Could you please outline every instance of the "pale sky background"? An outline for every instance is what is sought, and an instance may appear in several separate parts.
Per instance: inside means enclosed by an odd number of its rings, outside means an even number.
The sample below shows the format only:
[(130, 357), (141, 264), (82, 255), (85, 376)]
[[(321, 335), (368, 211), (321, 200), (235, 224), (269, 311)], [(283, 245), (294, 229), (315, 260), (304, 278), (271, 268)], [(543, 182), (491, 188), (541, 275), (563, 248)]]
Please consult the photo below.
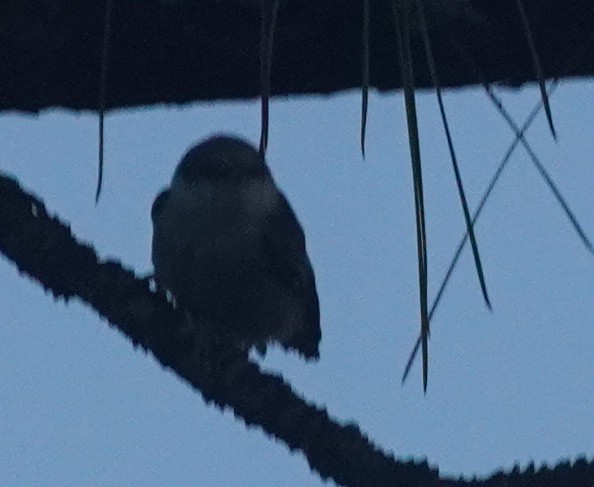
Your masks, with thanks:
[[(335, 419), (356, 422), (374, 441), (400, 458), (424, 458), (448, 475), (487, 475), (496, 469), (594, 455), (594, 257), (587, 252), (520, 146), (476, 228), (494, 313), (484, 308), (470, 252), (466, 251), (433, 323), (428, 394), (423, 396), (419, 363), (404, 388), (399, 379), (419, 327), (416, 249), (411, 174), (401, 94), (371, 95), (367, 159), (362, 161), (359, 149), (360, 94), (355, 91), (331, 97), (298, 97), (272, 102), (268, 162), (304, 227), (318, 285), (322, 316), (321, 361), (312, 365), (276, 350), (263, 360), (264, 367), (281, 373), (300, 394), (326, 407)], [(0, 486), (320, 486), (323, 482), (310, 471), (302, 454), (290, 454), (285, 446), (204, 403), (200, 396), (98, 318), (94, 311), (76, 302), (56, 302), (2, 257), (0, 267)], [(119, 111), (108, 116), (106, 124), (106, 166), (103, 195), (97, 208), (94, 203), (97, 165), (97, 116), (51, 109), (38, 116), (2, 113), (0, 117), (0, 170), (11, 173), (71, 227), (76, 237), (93, 245), (102, 258), (115, 258), (141, 275), (150, 271), (150, 208), (157, 191), (167, 183), (181, 155), (190, 145), (215, 132), (233, 132), (257, 143), (259, 132), (259, 104), (247, 101)], [(587, 233), (594, 238), (594, 84), (589, 80), (563, 83), (551, 100), (560, 142), (554, 143), (541, 113), (527, 137), (559, 185)], [(433, 297), (463, 230), (463, 218), (434, 94), (419, 95), (429, 249), (430, 292)], [(514, 136), (479, 89), (449, 92), (445, 100), (472, 209)], [(503, 92), (504, 101), (520, 125), (540, 95), (534, 87)]]

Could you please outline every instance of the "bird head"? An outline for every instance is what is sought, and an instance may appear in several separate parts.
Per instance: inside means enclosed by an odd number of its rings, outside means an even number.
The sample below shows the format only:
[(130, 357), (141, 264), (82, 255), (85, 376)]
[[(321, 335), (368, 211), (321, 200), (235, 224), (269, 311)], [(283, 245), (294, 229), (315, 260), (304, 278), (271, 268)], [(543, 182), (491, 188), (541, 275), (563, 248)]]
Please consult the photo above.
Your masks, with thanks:
[(263, 157), (251, 144), (237, 137), (224, 135), (218, 135), (207, 139), (191, 148), (183, 157), (176, 170), (173, 177), (173, 183), (181, 179), (186, 185), (207, 180), (232, 183), (238, 183), (253, 179), (270, 179), (270, 173)]

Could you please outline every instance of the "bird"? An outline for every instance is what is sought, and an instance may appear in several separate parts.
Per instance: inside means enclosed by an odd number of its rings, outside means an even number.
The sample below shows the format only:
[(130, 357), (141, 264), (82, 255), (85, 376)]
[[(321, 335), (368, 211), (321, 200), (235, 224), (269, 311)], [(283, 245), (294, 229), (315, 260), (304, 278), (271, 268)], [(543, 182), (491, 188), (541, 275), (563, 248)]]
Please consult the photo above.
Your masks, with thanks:
[(202, 327), (226, 337), (232, 343), (246, 352), (253, 347), (263, 355), (270, 343), (278, 344), (286, 350), (295, 352), (307, 361), (319, 359), (319, 345), (321, 340), (320, 309), (314, 272), (307, 251), (303, 229), (285, 196), (278, 188), (263, 155), (246, 140), (232, 135), (219, 134), (201, 141), (186, 152), (176, 168), (170, 184), (157, 195), (150, 210), (153, 225), (152, 254), (155, 281), (159, 287), (172, 295), (174, 302), (188, 314), (194, 327)]

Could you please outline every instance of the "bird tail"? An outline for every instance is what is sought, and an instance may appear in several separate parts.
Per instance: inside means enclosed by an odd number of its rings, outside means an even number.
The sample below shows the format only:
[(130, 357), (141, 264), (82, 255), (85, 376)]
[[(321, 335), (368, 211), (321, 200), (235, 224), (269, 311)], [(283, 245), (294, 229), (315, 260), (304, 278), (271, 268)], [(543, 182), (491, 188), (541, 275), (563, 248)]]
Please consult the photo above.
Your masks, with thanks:
[(321, 333), (319, 325), (316, 327), (310, 327), (303, 329), (297, 331), (289, 337), (281, 342), (282, 346), (286, 349), (296, 351), (297, 353), (308, 361), (317, 361), (319, 358), (319, 345), (321, 338)]

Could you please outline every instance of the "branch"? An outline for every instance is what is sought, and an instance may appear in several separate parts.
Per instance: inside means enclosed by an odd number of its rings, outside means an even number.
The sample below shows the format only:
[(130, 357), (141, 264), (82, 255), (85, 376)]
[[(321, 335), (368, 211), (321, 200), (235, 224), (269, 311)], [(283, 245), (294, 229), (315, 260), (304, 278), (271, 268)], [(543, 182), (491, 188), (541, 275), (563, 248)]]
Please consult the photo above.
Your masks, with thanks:
[(258, 366), (223, 343), (199, 343), (184, 326), (184, 313), (174, 310), (163, 297), (150, 291), (147, 280), (137, 279), (134, 273), (113, 261), (100, 261), (92, 247), (78, 242), (68, 227), (57, 218), (49, 215), (42, 201), (23, 191), (15, 180), (0, 174), (0, 251), (17, 266), (20, 271), (39, 283), (56, 298), (65, 299), (78, 298), (94, 309), (133, 343), (152, 353), (163, 366), (172, 370), (201, 394), (207, 404), (213, 404), (222, 410), (228, 408), (248, 426), (258, 426), (265, 432), (285, 443), (291, 451), (300, 450), (306, 457), (310, 466), (323, 480), (330, 479), (341, 485), (378, 487), (385, 486), (474, 486), (541, 487), (553, 485), (563, 487), (594, 485), (594, 462), (581, 459), (572, 464), (564, 462), (551, 469), (546, 466), (537, 471), (531, 466), (521, 473), (517, 468), (508, 473), (497, 472), (488, 479), (471, 481), (440, 479), (437, 470), (429, 467), (426, 462), (402, 462), (375, 446), (354, 423), (341, 424), (331, 418), (326, 411), (300, 398), (281, 377), (260, 371)]
[(189, 339), (190, 332), (184, 328), (184, 313), (174, 310), (164, 298), (150, 291), (147, 281), (136, 278), (134, 274), (114, 261), (101, 262), (92, 248), (77, 241), (67, 226), (48, 214), (42, 202), (23, 191), (15, 180), (0, 175), (0, 250), (23, 272), (39, 283), (56, 298), (69, 299), (75, 297), (86, 303), (137, 346), (151, 352), (164, 367), (171, 369), (202, 395), (206, 403), (215, 405), (221, 410), (229, 408), (249, 426), (256, 425), (268, 434), (284, 442), (290, 450), (299, 450), (304, 453), (311, 467), (324, 479), (331, 478), (337, 483), (351, 486), (414, 485), (435, 485), (439, 475), (425, 463), (399, 462), (376, 446), (352, 423), (342, 425), (330, 418), (326, 411), (300, 398), (281, 377), (261, 372), (258, 366), (222, 343), (200, 343)]

